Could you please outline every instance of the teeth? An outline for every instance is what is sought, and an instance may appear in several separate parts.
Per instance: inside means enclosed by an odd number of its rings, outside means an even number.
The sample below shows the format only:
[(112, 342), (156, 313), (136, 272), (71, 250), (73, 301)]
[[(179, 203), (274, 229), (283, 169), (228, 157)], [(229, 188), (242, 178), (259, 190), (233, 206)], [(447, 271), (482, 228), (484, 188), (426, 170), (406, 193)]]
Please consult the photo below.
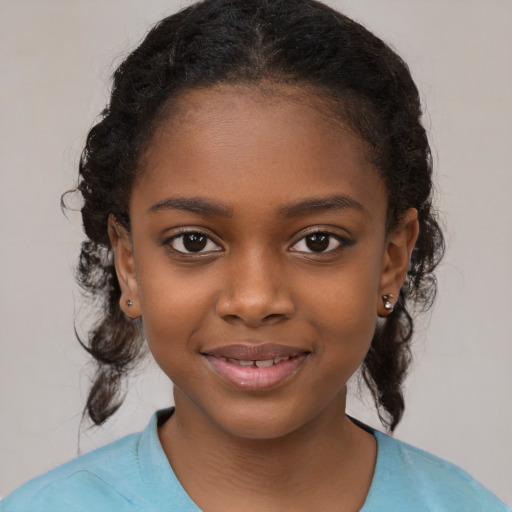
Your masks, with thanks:
[(231, 358), (219, 357), (219, 359), (227, 362), (245, 367), (247, 367), (268, 368), (272, 366), (288, 360), (292, 357), (290, 356), (283, 357), (277, 356), (272, 359), (266, 360), (240, 360)]
[(273, 358), (269, 360), (257, 361), (255, 361), (256, 366), (259, 368), (267, 368), (273, 366), (274, 362)]
[(249, 366), (253, 366), (254, 365), (254, 361), (250, 360), (241, 360), (230, 358), (226, 359), (229, 363), (247, 367)]

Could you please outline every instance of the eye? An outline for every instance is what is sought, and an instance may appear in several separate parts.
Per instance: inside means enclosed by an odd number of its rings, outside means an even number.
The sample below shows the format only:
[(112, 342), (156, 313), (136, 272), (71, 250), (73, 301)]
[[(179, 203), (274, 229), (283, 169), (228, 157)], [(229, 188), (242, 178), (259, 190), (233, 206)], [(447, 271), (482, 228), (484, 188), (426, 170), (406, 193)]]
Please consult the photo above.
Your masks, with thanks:
[(165, 241), (164, 243), (172, 247), (176, 251), (180, 253), (201, 253), (221, 251), (221, 247), (205, 234), (197, 231), (189, 231), (191, 232), (186, 232), (175, 235)]
[(290, 250), (297, 252), (321, 253), (333, 251), (341, 247), (342, 246), (343, 238), (338, 235), (326, 232), (314, 232), (305, 236), (292, 246)]

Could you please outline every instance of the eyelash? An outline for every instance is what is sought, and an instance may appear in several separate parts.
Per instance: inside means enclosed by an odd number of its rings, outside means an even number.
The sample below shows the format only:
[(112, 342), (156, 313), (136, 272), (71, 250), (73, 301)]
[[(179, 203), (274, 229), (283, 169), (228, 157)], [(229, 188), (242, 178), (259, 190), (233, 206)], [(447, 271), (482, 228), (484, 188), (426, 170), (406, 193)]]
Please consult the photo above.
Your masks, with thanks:
[[(188, 255), (192, 255), (209, 254), (213, 252), (219, 252), (221, 249), (220, 245), (209, 235), (199, 230), (184, 230), (167, 238), (162, 242), (162, 245), (170, 246), (173, 250), (179, 254)], [(211, 244), (213, 244), (218, 248), (213, 250), (203, 251), (194, 251), (180, 250), (174, 247), (173, 246), (173, 242), (181, 240), (181, 246), (186, 249), (183, 243), (184, 236), (190, 235), (195, 235), (206, 238), (206, 247)]]
[[(304, 254), (320, 255), (327, 254), (332, 254), (338, 252), (351, 245), (351, 240), (338, 234), (319, 229), (305, 234), (289, 249), (293, 252), (296, 252)], [(325, 250), (318, 251), (299, 249), (292, 249), (300, 244), (307, 247), (307, 239), (313, 237), (319, 237), (324, 235), (328, 240), (328, 244)], [(334, 240), (338, 245), (335, 247), (331, 247)], [(321, 240), (322, 243), (324, 240)]]
[[(315, 255), (330, 254), (338, 252), (354, 244), (354, 242), (348, 238), (342, 236), (325, 230), (318, 229), (305, 234), (291, 246), (290, 251), (299, 253)], [(184, 230), (165, 239), (161, 244), (168, 246), (179, 254), (196, 256), (209, 254), (222, 251), (222, 247), (209, 235), (199, 230)], [(204, 248), (197, 251), (180, 250), (173, 246), (173, 243), (181, 239), (180, 245), (185, 249), (184, 242), (184, 237), (188, 235), (195, 235), (206, 238), (206, 244)], [(306, 238), (321, 235), (325, 235), (328, 239), (328, 243), (327, 250), (320, 251), (292, 249), (300, 243), (307, 245)], [(215, 245), (217, 249), (203, 250), (211, 244)], [(338, 246), (329, 248), (332, 244), (333, 240), (337, 242)]]

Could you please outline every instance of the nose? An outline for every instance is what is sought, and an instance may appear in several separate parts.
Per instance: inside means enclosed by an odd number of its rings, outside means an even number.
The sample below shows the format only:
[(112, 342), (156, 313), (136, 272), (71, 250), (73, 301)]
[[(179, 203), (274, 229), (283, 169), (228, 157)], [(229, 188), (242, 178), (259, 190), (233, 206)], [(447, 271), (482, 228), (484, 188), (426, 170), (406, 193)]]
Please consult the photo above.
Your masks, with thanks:
[(263, 325), (274, 324), (290, 318), (294, 315), (296, 308), (289, 289), (290, 284), (283, 274), (283, 270), (275, 258), (269, 255), (259, 254), (253, 252), (232, 259), (227, 266), (222, 291), (217, 303), (217, 313), (221, 318), (230, 323), (241, 323), (253, 328)]

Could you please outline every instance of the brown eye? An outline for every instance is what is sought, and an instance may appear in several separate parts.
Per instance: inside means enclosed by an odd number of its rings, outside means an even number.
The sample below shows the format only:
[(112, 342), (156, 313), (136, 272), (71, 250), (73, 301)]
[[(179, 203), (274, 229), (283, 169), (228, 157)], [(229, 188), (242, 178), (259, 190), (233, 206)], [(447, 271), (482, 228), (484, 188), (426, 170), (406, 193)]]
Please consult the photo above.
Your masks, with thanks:
[(206, 247), (208, 241), (207, 237), (201, 234), (197, 233), (191, 233), (183, 235), (183, 245), (186, 250), (190, 252), (198, 252), (202, 250)]
[(305, 236), (289, 249), (294, 252), (313, 253), (319, 253), (330, 252), (340, 248), (344, 245), (351, 245), (351, 241), (345, 240), (340, 236), (327, 232), (314, 232)]
[(330, 240), (330, 236), (324, 233), (316, 233), (305, 237), (305, 241), (306, 245), (311, 251), (318, 252), (322, 252), (326, 250), (329, 246)]
[(199, 232), (186, 232), (172, 237), (168, 243), (175, 251), (182, 253), (189, 253), (212, 252), (221, 250), (219, 246), (210, 239), (206, 234)]

